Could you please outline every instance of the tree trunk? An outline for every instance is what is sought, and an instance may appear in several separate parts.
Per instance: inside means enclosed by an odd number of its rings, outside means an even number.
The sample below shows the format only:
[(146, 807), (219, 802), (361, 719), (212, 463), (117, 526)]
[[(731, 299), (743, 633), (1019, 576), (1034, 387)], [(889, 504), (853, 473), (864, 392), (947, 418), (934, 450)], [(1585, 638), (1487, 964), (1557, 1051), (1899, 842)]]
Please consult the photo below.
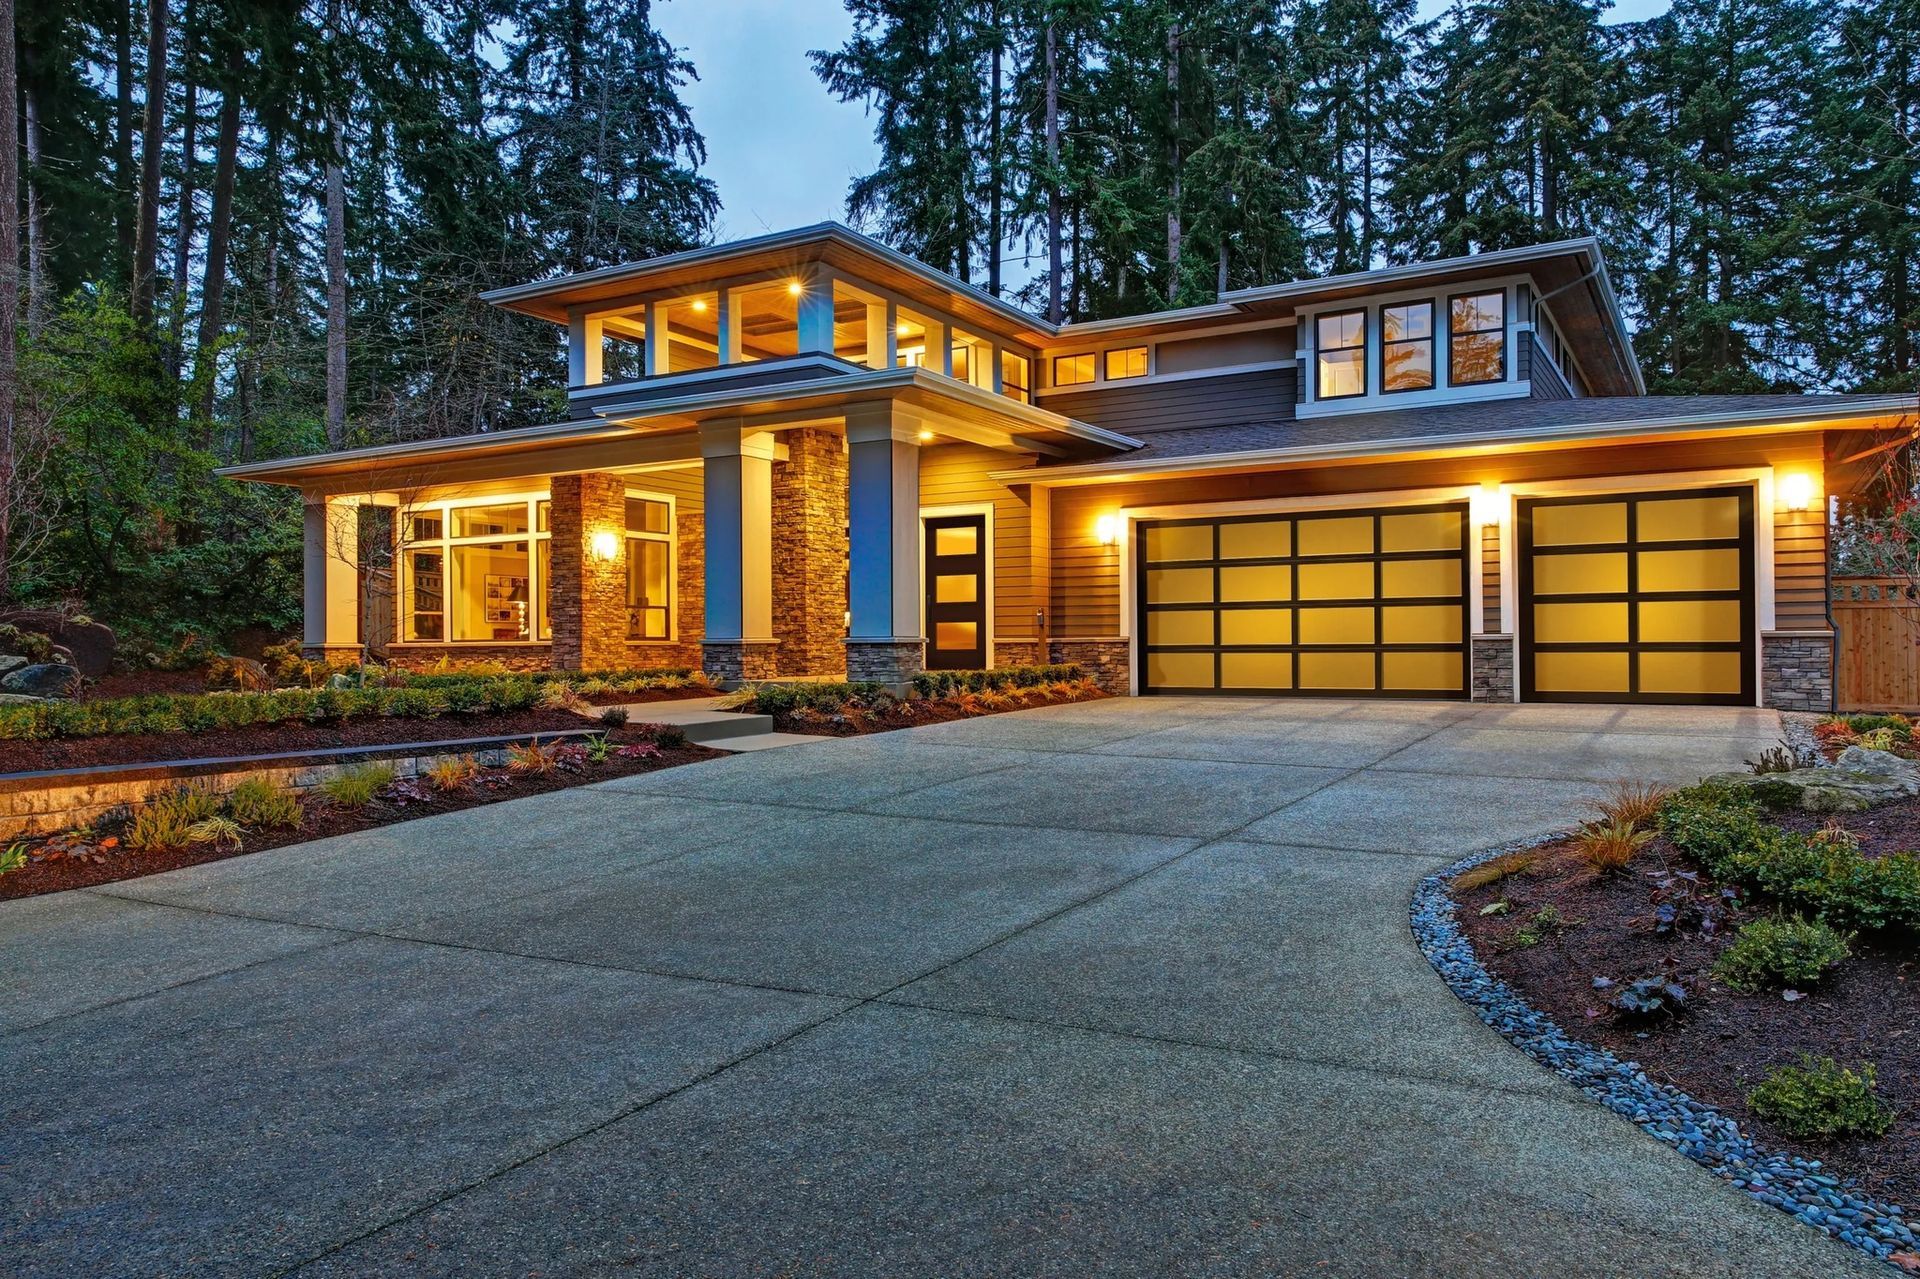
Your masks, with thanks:
[[(337, 99), (328, 112), (329, 153), (326, 168), (326, 259), (327, 283), (326, 382), (326, 431), (330, 449), (338, 450), (346, 445), (347, 344), (347, 287), (345, 253), (344, 123)], [(341, 0), (328, 0), (330, 36), (335, 42), (340, 38)], [(336, 76), (341, 70), (338, 58), (332, 66)], [(340, 85), (329, 86), (337, 93)]]
[(1049, 21), (1045, 29), (1045, 137), (1049, 171), (1047, 199), (1048, 283), (1048, 320), (1056, 325), (1062, 321), (1062, 288), (1063, 282), (1058, 103), (1057, 38), (1055, 25)]
[(1002, 289), (1002, 250), (1003, 228), (1002, 205), (1002, 105), (1003, 41), (1001, 35), (999, 4), (995, 3), (992, 8), (993, 44), (991, 59), (989, 126), (989, 174), (988, 289), (997, 298)]
[(1169, 102), (1168, 161), (1170, 183), (1166, 221), (1168, 266), (1169, 270), (1168, 303), (1175, 304), (1180, 290), (1181, 222), (1181, 137), (1180, 85), (1181, 27), (1176, 21), (1168, 30), (1165, 77)]
[(205, 379), (200, 398), (200, 416), (208, 423), (212, 417), (216, 380), (213, 364), (213, 349), (218, 340), (223, 323), (222, 308), (238, 146), (240, 117), (239, 88), (244, 70), (244, 55), (236, 42), (229, 56), (222, 87), (222, 101), (216, 146), (216, 163), (202, 291), (202, 307), (196, 358)]
[(0, 0), (0, 207), (7, 215), (0, 218), (0, 600), (10, 599), (14, 572), (12, 554), (16, 539), (12, 520), (19, 403), (16, 360), (16, 322), (19, 288), (19, 229), (15, 211), (18, 207), (18, 135), (14, 0)]
[(146, 329), (151, 323), (158, 248), (158, 209), (167, 77), (167, 30), (168, 0), (148, 0), (147, 90), (142, 133), (142, 150), (132, 277), (131, 312), (137, 328)]
[(117, 269), (129, 269), (133, 258), (134, 242), (133, 197), (135, 186), (132, 155), (133, 111), (133, 77), (131, 28), (133, 0), (127, 0), (127, 4), (114, 6), (115, 75), (115, 119), (113, 145), (115, 200), (113, 213), (120, 255)]
[[(29, 336), (37, 337), (44, 327), (48, 308), (46, 274), (45, 211), (40, 193), (41, 133), (37, 91), (30, 82), (25, 90), (25, 145), (27, 164), (28, 301), (26, 313)], [(29, 51), (25, 56), (30, 70), (32, 65), (32, 56)]]
[(195, 218), (194, 190), (197, 162), (198, 89), (193, 55), (195, 49), (194, 0), (186, 0), (183, 16), (184, 48), (182, 69), (184, 100), (180, 182), (170, 304), (171, 316), (167, 349), (169, 381), (177, 382), (181, 371), (193, 231)]

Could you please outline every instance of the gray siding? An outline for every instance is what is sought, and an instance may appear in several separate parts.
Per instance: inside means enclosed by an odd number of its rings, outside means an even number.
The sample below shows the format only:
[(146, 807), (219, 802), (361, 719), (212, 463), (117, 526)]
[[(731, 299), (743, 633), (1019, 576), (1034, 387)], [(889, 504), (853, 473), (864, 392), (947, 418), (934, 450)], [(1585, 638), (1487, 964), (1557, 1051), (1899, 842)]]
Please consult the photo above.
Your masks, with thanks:
[(1529, 332), (1521, 344), (1519, 373), (1522, 378), (1529, 380), (1531, 397), (1539, 399), (1565, 400), (1574, 398), (1567, 381), (1541, 348), (1536, 335)]
[(1038, 398), (1041, 408), (1130, 436), (1161, 431), (1291, 419), (1294, 415), (1296, 373), (1292, 368), (1121, 387), (1101, 391), (1052, 394)]

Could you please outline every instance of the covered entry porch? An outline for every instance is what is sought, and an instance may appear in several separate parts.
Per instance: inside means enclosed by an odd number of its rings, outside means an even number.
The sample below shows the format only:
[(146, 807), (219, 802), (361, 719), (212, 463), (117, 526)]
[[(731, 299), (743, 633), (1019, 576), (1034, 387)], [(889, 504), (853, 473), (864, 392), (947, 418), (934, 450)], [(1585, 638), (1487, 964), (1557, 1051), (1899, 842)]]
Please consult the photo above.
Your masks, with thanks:
[[(1046, 429), (1066, 421), (995, 396), (968, 397), (904, 369), (885, 392), (854, 396), (840, 389), (764, 403), (659, 403), (607, 408), (601, 420), (236, 468), (234, 475), (299, 485), (306, 501), (306, 647), (346, 657), (375, 644), (393, 664), (417, 668), (490, 662), (518, 669), (701, 668), (718, 681), (829, 677), (902, 683), (929, 665), (985, 666), (991, 586), (987, 528), (955, 528), (940, 510), (922, 510), (922, 458), (931, 450), (989, 451), (1011, 464), (1069, 447)], [(370, 634), (360, 584), (370, 567), (391, 571), (391, 620)], [(927, 652), (935, 583), (942, 591), (932, 627), (946, 651)], [(929, 515), (939, 527), (941, 558), (930, 573)]]

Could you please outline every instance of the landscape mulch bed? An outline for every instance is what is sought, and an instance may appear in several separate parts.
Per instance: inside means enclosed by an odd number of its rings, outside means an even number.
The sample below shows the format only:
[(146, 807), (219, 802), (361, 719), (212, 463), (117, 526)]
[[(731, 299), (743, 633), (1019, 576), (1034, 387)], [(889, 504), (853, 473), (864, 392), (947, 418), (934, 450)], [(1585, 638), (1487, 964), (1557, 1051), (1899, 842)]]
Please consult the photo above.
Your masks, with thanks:
[(990, 710), (967, 710), (948, 698), (912, 698), (904, 700), (884, 711), (824, 712), (803, 708), (773, 716), (775, 731), (826, 736), (847, 737), (981, 717), (985, 715), (1104, 699), (1105, 693), (1078, 693), (1070, 696), (1042, 698)]
[(0, 742), (0, 774), (96, 766), (388, 745), (489, 736), (527, 735), (596, 728), (596, 720), (566, 710), (531, 710), (505, 714), (449, 714), (431, 718), (358, 717), (327, 723), (292, 722), (198, 733), (159, 733)]
[[(140, 852), (121, 845), (97, 860), (37, 861), (0, 877), (0, 901), (102, 884), (411, 820), (717, 758), (722, 752), (692, 744), (676, 748), (663, 748), (659, 756), (647, 759), (610, 758), (602, 764), (584, 764), (579, 771), (511, 777), (502, 770), (490, 770), (475, 785), (447, 794), (422, 786), (425, 797), (401, 803), (377, 800), (363, 809), (341, 808), (317, 794), (303, 798), (304, 817), (299, 828), (249, 833), (241, 849), (201, 846), (172, 852)], [(610, 738), (617, 746), (649, 740), (642, 732), (630, 727), (611, 731)]]
[[(1710, 935), (1691, 930), (1656, 933), (1653, 876), (1666, 869), (1700, 872), (1702, 895), (1718, 894), (1703, 872), (1658, 836), (1625, 871), (1596, 879), (1563, 842), (1545, 846), (1535, 870), (1456, 894), (1459, 917), (1484, 965), (1572, 1035), (1640, 1064), (1651, 1079), (1677, 1087), (1735, 1119), (1747, 1130), (1777, 1148), (1825, 1161), (1835, 1173), (1856, 1178), (1871, 1194), (1908, 1208), (1920, 1207), (1920, 955), (1908, 937), (1856, 938), (1853, 957), (1793, 1003), (1776, 990), (1741, 995), (1711, 979), (1710, 970), (1740, 924), (1768, 910), (1760, 902), (1731, 913)], [(1773, 1066), (1798, 1064), (1801, 1053), (1876, 1066), (1879, 1096), (1897, 1110), (1896, 1119), (1885, 1137), (1821, 1142), (1789, 1137), (1750, 1111), (1744, 1095)], [(1686, 1013), (1650, 1028), (1617, 1018), (1607, 998), (1628, 981), (1660, 974), (1678, 980), (1689, 993)], [(1920, 846), (1920, 800), (1906, 800), (1840, 819), (1870, 854)], [(1548, 904), (1566, 921), (1533, 946), (1514, 946), (1514, 933)], [(1778, 814), (1782, 826), (1818, 830), (1826, 816)], [(1481, 916), (1480, 909), (1502, 899), (1510, 904), (1506, 915)], [(1612, 979), (1613, 988), (1595, 989), (1595, 978)]]

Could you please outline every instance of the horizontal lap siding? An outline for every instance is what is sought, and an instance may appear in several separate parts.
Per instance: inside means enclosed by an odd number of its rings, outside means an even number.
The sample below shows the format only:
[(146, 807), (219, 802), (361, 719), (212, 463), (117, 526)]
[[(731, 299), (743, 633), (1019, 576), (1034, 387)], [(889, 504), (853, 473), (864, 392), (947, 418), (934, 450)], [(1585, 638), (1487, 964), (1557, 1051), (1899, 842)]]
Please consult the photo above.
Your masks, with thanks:
[(1293, 418), (1295, 370), (1286, 368), (1238, 374), (1116, 386), (1102, 391), (1068, 391), (1040, 396), (1040, 408), (1126, 435)]
[(1044, 546), (1038, 558), (1032, 538), (1033, 522), (1026, 486), (1017, 491), (990, 477), (991, 472), (1019, 466), (1023, 460), (1003, 452), (963, 445), (922, 449), (920, 464), (921, 504), (923, 508), (992, 504), (992, 548), (994, 579), (994, 636), (1006, 640), (1034, 637), (1034, 611), (1043, 605), (1037, 600), (1044, 577)]
[[(1099, 516), (1128, 508), (1475, 485), (1618, 476), (1622, 491), (1632, 490), (1635, 475), (1764, 466), (1809, 473), (1820, 491), (1822, 471), (1820, 435), (1808, 434), (1649, 445), (1616, 446), (1373, 465), (1308, 468), (1228, 476), (1059, 488), (1052, 496), (1052, 629), (1056, 636), (1110, 636), (1120, 634), (1119, 548), (1099, 546), (1094, 529)], [(1825, 546), (1823, 516), (1818, 504), (1810, 513), (1776, 513), (1776, 628), (1783, 630), (1825, 630)], [(1497, 577), (1483, 599), (1495, 627), (1498, 621)]]

